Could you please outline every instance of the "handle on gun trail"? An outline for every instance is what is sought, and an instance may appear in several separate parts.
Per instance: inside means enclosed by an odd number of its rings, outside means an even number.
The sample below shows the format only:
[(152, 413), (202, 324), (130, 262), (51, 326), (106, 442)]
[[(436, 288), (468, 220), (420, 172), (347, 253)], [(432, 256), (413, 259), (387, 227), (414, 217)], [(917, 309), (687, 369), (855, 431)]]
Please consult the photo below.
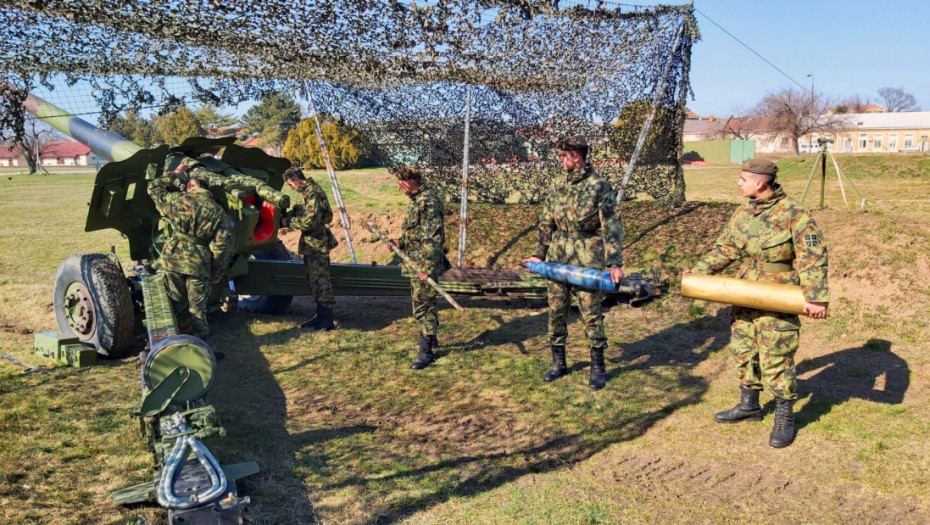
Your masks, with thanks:
[[(374, 222), (368, 221), (366, 224), (367, 229), (378, 236), (382, 242), (388, 245), (391, 250), (395, 253), (409, 266), (419, 273), (425, 273), (412, 261), (408, 255), (401, 250), (383, 234)], [(464, 309), (443, 289), (439, 285), (434, 279), (427, 277), (427, 283), (432, 287), (441, 295), (454, 307), (458, 310), (463, 311)]]

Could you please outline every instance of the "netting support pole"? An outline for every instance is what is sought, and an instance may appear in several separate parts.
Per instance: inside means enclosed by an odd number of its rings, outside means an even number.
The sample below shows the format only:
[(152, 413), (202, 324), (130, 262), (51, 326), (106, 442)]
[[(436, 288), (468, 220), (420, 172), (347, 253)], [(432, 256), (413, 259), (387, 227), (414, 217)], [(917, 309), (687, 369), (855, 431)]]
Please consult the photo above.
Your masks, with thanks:
[(469, 162), (470, 126), (471, 98), (471, 85), (466, 85), (466, 99), (464, 129), (462, 173), (462, 181), (458, 246), (457, 266), (462, 268), (463, 256), (466, 240), (467, 201)]
[(315, 131), (324, 161), (328, 177), (331, 183), (335, 201), (343, 228), (347, 245), (351, 255), (352, 262), (356, 264), (358, 263), (350, 235), (350, 229), (351, 225), (349, 219), (343, 200), (341, 192), (330, 155), (323, 136), (321, 126), (319, 115), (315, 107), (308, 81), (304, 80), (303, 85), (310, 108), (314, 116), (315, 127)]
[(669, 76), (674, 59), (681, 42), (685, 28), (684, 20), (683, 19), (680, 26), (662, 74), (657, 83), (654, 93), (652, 103), (640, 134), (621, 183), (617, 193), (617, 206), (623, 201), (625, 193), (649, 133), (660, 103), (661, 98), (664, 94), (668, 76)]

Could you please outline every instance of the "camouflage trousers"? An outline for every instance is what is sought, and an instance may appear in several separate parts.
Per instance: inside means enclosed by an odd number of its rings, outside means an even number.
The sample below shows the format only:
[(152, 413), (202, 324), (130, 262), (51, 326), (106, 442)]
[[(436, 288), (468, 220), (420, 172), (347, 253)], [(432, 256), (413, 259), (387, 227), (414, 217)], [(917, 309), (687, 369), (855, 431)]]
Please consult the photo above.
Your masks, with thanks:
[(204, 339), (210, 332), (207, 319), (207, 307), (212, 285), (207, 279), (169, 271), (160, 272), (164, 277), (166, 291), (171, 301), (174, 312), (177, 317), (179, 332), (188, 333)]
[(797, 315), (793, 315), (753, 309), (733, 307), (730, 348), (734, 359), (740, 385), (757, 390), (767, 387), (776, 398), (793, 400), (797, 398), (797, 386), (795, 366), (795, 355), (799, 346), (800, 321)]
[(328, 252), (313, 250), (315, 251), (304, 253), (303, 257), (307, 281), (311, 291), (318, 305), (331, 306), (335, 304), (331, 279), (330, 274), (330, 258)]
[(411, 278), (411, 295), (413, 315), (420, 327), (420, 334), (425, 335), (436, 335), (438, 330), (439, 325), (437, 299), (438, 292), (426, 282), (422, 281), (417, 278)]
[(603, 293), (576, 287), (565, 283), (548, 281), (548, 295), (549, 315), (548, 334), (551, 345), (565, 346), (567, 339), (567, 321), (572, 294), (577, 298), (582, 321), (585, 327), (585, 336), (591, 348), (604, 349), (608, 346), (603, 322), (602, 303), (604, 298)]

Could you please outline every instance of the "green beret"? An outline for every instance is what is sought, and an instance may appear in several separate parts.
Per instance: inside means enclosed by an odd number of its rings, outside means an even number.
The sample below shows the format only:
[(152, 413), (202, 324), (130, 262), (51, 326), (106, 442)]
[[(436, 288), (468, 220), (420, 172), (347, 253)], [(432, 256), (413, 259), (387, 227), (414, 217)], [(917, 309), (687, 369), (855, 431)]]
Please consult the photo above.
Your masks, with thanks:
[(773, 177), (777, 177), (778, 168), (773, 161), (766, 159), (758, 158), (744, 161), (742, 165), (742, 170), (753, 173), (763, 175), (767, 175)]
[(590, 149), (583, 135), (576, 135), (571, 137), (564, 139), (558, 144), (557, 148), (562, 151), (579, 151), (588, 152)]
[(421, 173), (415, 167), (409, 166), (403, 166), (394, 170), (393, 173), (396, 178), (401, 181), (421, 181), (422, 177)]

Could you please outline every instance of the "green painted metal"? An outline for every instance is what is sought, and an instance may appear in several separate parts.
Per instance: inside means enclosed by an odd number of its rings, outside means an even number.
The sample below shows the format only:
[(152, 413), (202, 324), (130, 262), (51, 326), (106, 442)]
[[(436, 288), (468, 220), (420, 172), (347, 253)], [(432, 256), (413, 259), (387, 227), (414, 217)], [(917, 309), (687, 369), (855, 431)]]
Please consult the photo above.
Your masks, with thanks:
[(108, 160), (117, 161), (128, 159), (141, 149), (141, 147), (115, 133), (100, 129), (56, 106), (30, 93), (22, 104), (27, 111), (46, 123), (91, 148), (94, 153)]
[(97, 352), (93, 346), (81, 343), (78, 337), (65, 335), (58, 332), (42, 332), (34, 335), (34, 350), (36, 354), (53, 360), (57, 363), (78, 368), (92, 366), (97, 363)]
[(715, 140), (713, 141), (695, 141), (683, 142), (682, 158), (690, 160), (702, 160), (714, 164), (739, 164), (746, 160), (755, 158), (755, 140)]
[(730, 163), (735, 164), (741, 164), (743, 161), (755, 158), (755, 141), (751, 140), (730, 140)]
[(145, 324), (149, 339), (149, 347), (154, 349), (156, 344), (164, 339), (178, 334), (177, 322), (162, 278), (156, 275), (143, 275), (140, 281), (145, 307)]
[(165, 411), (165, 409), (169, 406), (186, 384), (191, 375), (190, 369), (184, 367), (177, 367), (149, 391), (144, 393), (143, 400), (140, 411), (144, 417), (154, 417)]
[[(441, 276), (437, 283), (450, 294), (465, 295), (517, 295), (530, 298), (545, 298), (547, 291), (546, 278), (526, 272), (498, 271), (479, 269), (454, 269)], [(329, 267), (335, 296), (408, 296), (411, 292), (409, 277), (402, 276), (399, 266), (385, 265), (341, 264), (336, 262)], [(240, 273), (234, 280), (235, 291), (242, 295), (312, 295), (306, 279), (303, 263), (298, 260), (285, 261), (253, 259), (247, 262), (248, 270)]]
[(691, 160), (702, 160), (714, 164), (728, 164), (730, 161), (730, 150), (729, 141), (725, 140), (717, 141), (705, 141), (683, 142), (682, 145), (683, 158)]
[[(215, 363), (204, 343), (198, 339), (188, 336), (176, 336), (162, 341), (161, 346), (156, 347), (149, 353), (143, 366), (143, 385), (152, 392), (178, 368), (188, 369), (189, 375), (171, 399), (172, 405), (200, 399), (205, 396), (213, 380)], [(148, 395), (146, 391), (144, 398)]]

